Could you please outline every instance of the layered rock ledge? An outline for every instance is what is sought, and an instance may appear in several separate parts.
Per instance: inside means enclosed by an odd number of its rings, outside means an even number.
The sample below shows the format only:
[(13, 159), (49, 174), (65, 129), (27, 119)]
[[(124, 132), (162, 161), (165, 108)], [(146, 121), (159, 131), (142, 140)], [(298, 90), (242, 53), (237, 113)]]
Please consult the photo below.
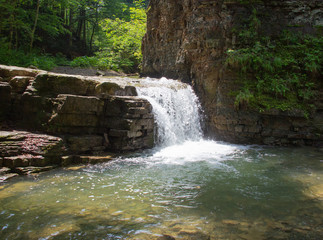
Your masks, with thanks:
[[(30, 69), (0, 65), (0, 166), (12, 169), (16, 172), (29, 172), (25, 169), (20, 171), (19, 167), (40, 167), (92, 161), (101, 161), (109, 159), (102, 156), (95, 159), (90, 157), (76, 157), (84, 155), (101, 155), (107, 152), (118, 152), (133, 151), (152, 147), (154, 143), (154, 118), (152, 112), (152, 107), (148, 101), (138, 97), (135, 87), (131, 86), (131, 79), (118, 77), (111, 78), (101, 77), (92, 77), (58, 74)], [(18, 129), (24, 131), (13, 131)]]

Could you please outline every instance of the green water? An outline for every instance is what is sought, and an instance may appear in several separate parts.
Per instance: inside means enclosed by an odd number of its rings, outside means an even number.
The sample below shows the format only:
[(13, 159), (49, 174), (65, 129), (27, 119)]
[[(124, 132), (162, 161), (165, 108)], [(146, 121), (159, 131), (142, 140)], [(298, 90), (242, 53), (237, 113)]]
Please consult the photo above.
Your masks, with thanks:
[(0, 186), (0, 239), (178, 239), (323, 239), (323, 154), (316, 149), (308, 148), (274, 148), (251, 146), (239, 146), (203, 141), (198, 143), (191, 143), (160, 150), (156, 150), (125, 157), (108, 163), (74, 168), (64, 168), (55, 170), (36, 176), (20, 177)]

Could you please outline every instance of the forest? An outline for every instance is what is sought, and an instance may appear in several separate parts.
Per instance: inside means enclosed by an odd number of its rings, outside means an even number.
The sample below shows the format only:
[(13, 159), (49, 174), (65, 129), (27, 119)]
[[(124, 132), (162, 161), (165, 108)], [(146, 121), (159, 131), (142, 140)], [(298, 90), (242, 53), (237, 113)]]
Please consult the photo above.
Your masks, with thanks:
[(58, 65), (65, 65), (85, 67), (94, 67), (100, 69), (110, 69), (130, 73), (138, 71), (141, 60), (141, 40), (146, 30), (146, 8), (149, 0), (10, 0), (0, 0), (0, 64), (13, 65), (27, 67), (32, 66), (42, 69), (49, 70)]

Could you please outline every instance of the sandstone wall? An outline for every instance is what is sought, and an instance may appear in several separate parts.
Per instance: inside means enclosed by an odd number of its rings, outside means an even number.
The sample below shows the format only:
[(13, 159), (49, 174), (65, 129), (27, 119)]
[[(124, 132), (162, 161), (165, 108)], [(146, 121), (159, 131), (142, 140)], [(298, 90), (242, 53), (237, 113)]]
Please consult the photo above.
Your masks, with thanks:
[[(180, 79), (193, 85), (203, 105), (206, 117), (205, 123), (206, 131), (210, 136), (230, 141), (246, 143), (287, 144), (312, 144), (322, 140), (323, 128), (322, 124), (323, 118), (323, 97), (322, 93), (316, 103), (318, 111), (309, 119), (305, 119), (303, 114), (295, 111), (291, 112), (269, 111), (263, 114), (256, 112), (235, 109), (233, 97), (229, 93), (237, 88), (235, 81), (237, 77), (235, 73), (223, 67), (227, 50), (237, 44), (237, 38), (232, 31), (233, 27), (238, 27), (240, 22), (250, 16), (252, 10), (248, 4), (240, 3), (249, 1), (227, 0), (151, 0), (148, 11), (147, 33), (143, 40), (143, 75), (157, 77), (163, 76), (171, 78)], [(296, 0), (292, 1), (286, 0), (280, 1), (270, 0), (256, 6), (261, 17), (262, 29), (267, 34), (275, 34), (280, 28), (287, 28), (308, 33), (314, 32), (316, 27), (323, 25), (323, 2), (319, 0)]]

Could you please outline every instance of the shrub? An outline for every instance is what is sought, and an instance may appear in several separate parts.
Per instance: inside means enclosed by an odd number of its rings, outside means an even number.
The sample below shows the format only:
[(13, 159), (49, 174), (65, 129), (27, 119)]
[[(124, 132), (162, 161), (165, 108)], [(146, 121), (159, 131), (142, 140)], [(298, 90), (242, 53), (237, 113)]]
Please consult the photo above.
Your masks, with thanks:
[(242, 44), (238, 49), (229, 49), (226, 65), (238, 71), (241, 90), (234, 93), (236, 98), (235, 105), (245, 104), (260, 111), (273, 108), (283, 110), (300, 109), (304, 111), (306, 116), (314, 108), (312, 103), (320, 84), (318, 80), (321, 76), (323, 56), (323, 36), (305, 35), (284, 31), (277, 38), (261, 36), (258, 32), (258, 28), (255, 24), (259, 25), (261, 23), (256, 18), (256, 10), (253, 15), (250, 19), (250, 24), (247, 29), (240, 31), (239, 36)]

